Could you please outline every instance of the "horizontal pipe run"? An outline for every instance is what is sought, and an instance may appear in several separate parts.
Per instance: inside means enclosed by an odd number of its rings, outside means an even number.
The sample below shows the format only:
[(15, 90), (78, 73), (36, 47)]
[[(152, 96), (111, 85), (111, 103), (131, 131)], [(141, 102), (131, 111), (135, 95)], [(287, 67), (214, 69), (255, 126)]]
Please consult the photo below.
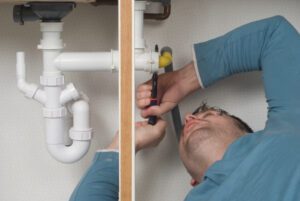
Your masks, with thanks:
[(113, 71), (114, 69), (115, 68), (119, 66), (119, 55), (118, 51), (112, 51), (110, 52), (69, 52), (61, 53), (55, 60), (55, 65), (59, 70), (64, 71)]
[[(58, 69), (65, 72), (70, 71), (109, 71), (111, 72), (118, 71), (120, 66), (119, 57), (119, 51), (112, 51), (110, 52), (69, 52), (61, 53), (55, 60), (55, 64)], [(158, 71), (159, 63), (159, 54), (156, 52), (148, 51), (144, 51), (140, 52), (136, 51), (135, 58), (135, 70), (140, 71), (153, 72)]]

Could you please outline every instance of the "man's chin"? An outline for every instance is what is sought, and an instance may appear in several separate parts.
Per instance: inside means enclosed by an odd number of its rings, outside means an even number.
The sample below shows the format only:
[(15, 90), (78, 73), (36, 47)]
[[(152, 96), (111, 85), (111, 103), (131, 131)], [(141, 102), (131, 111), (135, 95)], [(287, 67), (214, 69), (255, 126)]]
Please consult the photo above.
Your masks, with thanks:
[(201, 148), (201, 144), (212, 136), (212, 130), (208, 128), (199, 128), (191, 133), (187, 140), (186, 144), (186, 148), (189, 153), (194, 152)]

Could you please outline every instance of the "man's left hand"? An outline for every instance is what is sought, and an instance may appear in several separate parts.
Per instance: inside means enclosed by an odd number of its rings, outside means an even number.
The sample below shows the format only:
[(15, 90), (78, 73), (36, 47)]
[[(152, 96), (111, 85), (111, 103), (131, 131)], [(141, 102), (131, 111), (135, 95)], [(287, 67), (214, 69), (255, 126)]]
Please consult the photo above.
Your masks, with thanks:
[[(154, 125), (149, 125), (146, 121), (136, 122), (135, 127), (135, 148), (136, 152), (142, 149), (150, 147), (154, 147), (158, 145), (164, 137), (165, 135), (165, 130), (167, 125), (165, 120), (159, 119), (157, 119), (157, 123)], [(117, 132), (114, 138), (111, 143), (106, 149), (119, 151), (119, 132)]]

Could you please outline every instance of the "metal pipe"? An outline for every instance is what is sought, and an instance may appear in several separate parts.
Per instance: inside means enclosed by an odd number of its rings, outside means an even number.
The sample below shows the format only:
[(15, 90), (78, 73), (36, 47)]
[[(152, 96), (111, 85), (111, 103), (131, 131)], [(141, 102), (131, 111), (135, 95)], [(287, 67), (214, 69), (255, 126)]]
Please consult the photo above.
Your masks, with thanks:
[[(175, 129), (176, 135), (176, 137), (179, 143), (180, 137), (180, 133), (182, 129), (182, 125), (180, 111), (178, 105), (175, 105), (177, 106), (173, 108), (171, 112), (172, 116), (173, 124)], [(172, 55), (172, 49), (169, 47), (165, 47), (161, 49), (161, 55), (165, 52), (170, 52)], [(165, 72), (172, 72), (173, 70), (173, 63), (172, 63), (166, 67), (165, 68)]]
[(163, 20), (167, 19), (170, 16), (171, 12), (171, 4), (166, 4), (168, 5), (164, 5), (164, 12), (162, 13), (155, 13), (157, 14), (149, 13), (144, 13), (144, 19), (148, 19)]

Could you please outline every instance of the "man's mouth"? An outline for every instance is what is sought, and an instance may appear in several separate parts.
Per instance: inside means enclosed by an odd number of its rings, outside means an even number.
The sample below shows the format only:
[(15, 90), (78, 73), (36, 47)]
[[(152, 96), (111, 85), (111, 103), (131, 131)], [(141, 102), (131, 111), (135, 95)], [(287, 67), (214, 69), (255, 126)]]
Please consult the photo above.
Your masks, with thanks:
[(188, 132), (189, 128), (193, 125), (201, 123), (200, 122), (200, 120), (192, 120), (187, 123), (186, 124), (184, 127), (184, 132), (183, 133), (184, 135)]

